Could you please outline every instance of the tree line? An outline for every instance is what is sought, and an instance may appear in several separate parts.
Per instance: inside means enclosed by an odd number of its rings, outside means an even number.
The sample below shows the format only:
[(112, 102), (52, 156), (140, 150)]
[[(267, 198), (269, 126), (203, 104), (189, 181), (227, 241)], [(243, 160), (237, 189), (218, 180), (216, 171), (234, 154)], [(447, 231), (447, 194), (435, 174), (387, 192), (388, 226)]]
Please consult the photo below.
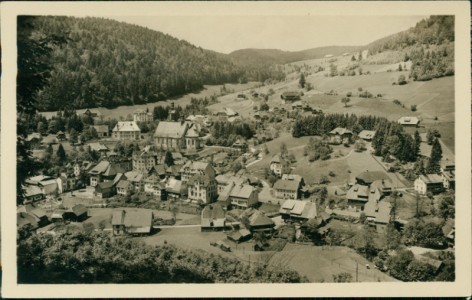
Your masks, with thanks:
[(270, 282), (289, 283), (306, 282), (307, 280), (296, 272), (282, 267), (271, 267), (265, 264), (256, 263), (250, 266), (242, 263), (238, 260), (207, 253), (184, 250), (171, 245), (155, 246), (147, 246), (144, 242), (129, 238), (116, 238), (102, 232), (84, 232), (80, 230), (66, 229), (54, 236), (35, 234), (18, 242), (17, 250), (18, 256), (18, 283), (178, 283), (245, 283)]

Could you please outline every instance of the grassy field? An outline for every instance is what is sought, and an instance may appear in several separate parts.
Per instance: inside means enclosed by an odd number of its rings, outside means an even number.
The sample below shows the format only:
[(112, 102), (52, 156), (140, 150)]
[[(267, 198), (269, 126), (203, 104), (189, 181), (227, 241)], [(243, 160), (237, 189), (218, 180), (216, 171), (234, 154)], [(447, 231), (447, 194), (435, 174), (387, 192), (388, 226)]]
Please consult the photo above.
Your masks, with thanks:
[[(291, 244), (287, 244), (283, 251), (277, 253), (270, 259), (270, 264), (274, 266), (285, 266), (297, 271), (308, 278), (310, 282), (333, 282), (333, 275), (344, 272), (351, 273), (354, 283), (356, 279), (356, 265), (358, 268), (358, 282), (396, 281), (396, 280), (374, 268), (372, 263), (371, 263), (351, 249), (346, 247), (319, 247), (307, 245)], [(369, 264), (371, 268), (367, 269), (365, 264)]]

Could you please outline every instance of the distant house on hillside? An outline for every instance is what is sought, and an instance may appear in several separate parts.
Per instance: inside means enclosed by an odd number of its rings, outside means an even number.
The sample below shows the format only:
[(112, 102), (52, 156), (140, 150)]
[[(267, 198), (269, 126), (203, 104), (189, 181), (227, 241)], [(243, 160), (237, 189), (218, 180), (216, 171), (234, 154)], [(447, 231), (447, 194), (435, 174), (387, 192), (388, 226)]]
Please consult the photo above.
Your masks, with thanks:
[(358, 136), (359, 138), (370, 142), (374, 138), (376, 131), (366, 130), (362, 130), (359, 134)]
[(349, 143), (350, 139), (351, 138), (353, 134), (352, 131), (349, 130), (345, 128), (338, 127), (330, 132), (329, 131), (330, 143), (334, 144)]
[(271, 159), (271, 160), (269, 168), (275, 174), (280, 177), (282, 176), (282, 174), (290, 172), (289, 163), (278, 154)]
[(282, 98), (285, 102), (290, 101), (295, 101), (300, 100), (300, 93), (296, 91), (286, 91), (281, 94), (281, 100)]
[(420, 121), (417, 117), (413, 117), (407, 116), (405, 117), (401, 117), (398, 121), (399, 124), (405, 127), (418, 127)]
[(427, 174), (425, 175), (421, 175), (415, 180), (414, 185), (415, 191), (422, 195), (426, 195), (429, 191), (430, 192), (434, 194), (442, 192), (444, 189), (443, 180), (440, 175), (434, 174)]
[(112, 220), (113, 234), (116, 235), (123, 235), (127, 234), (132, 235), (149, 235), (152, 231), (153, 220), (154, 216), (152, 211), (147, 209), (118, 209), (113, 212)]
[(123, 140), (139, 140), (140, 134), (140, 129), (136, 123), (137, 122), (131, 121), (127, 121), (121, 122), (120, 120), (115, 126), (112, 131), (113, 131), (113, 137), (114, 139)]

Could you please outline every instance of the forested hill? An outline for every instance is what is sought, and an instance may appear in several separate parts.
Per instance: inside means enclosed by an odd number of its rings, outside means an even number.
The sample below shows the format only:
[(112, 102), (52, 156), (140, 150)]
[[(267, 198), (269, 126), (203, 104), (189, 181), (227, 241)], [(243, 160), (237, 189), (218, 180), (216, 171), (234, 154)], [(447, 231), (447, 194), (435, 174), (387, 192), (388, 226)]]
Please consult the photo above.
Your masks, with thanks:
[(341, 55), (345, 53), (350, 53), (359, 51), (362, 48), (358, 46), (327, 46), (298, 51), (284, 51), (276, 49), (244, 49), (233, 51), (228, 55), (237, 63), (243, 65), (251, 65), (256, 64), (260, 65), (277, 64), (282, 64), (311, 59), (321, 58), (327, 55)]
[[(35, 34), (46, 36), (51, 35), (66, 35), (68, 41), (60, 47), (56, 48), (49, 63), (53, 64), (53, 72), (48, 84), (38, 95), (38, 109), (43, 111), (59, 109), (68, 106), (73, 108), (112, 107), (153, 102), (200, 89), (205, 84), (214, 84), (234, 82), (251, 79), (251, 70), (246, 70), (234, 64), (226, 55), (203, 49), (165, 34), (142, 27), (100, 18), (48, 17), (38, 17), (35, 21)], [(270, 77), (269, 71), (262, 75)]]
[(432, 16), (417, 23), (416, 26), (404, 31), (373, 42), (366, 47), (369, 51), (371, 55), (379, 54), (383, 52), (394, 51), (403, 53), (405, 62), (410, 59), (413, 63), (410, 75), (415, 80), (429, 80), (433, 78), (452, 75), (454, 74), (454, 16)]

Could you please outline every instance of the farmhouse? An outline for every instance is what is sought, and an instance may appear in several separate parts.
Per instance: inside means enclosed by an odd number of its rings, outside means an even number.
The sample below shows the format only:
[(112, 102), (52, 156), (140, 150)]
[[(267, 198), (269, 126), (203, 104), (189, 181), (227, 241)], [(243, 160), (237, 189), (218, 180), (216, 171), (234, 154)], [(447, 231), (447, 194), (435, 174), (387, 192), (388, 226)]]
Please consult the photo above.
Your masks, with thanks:
[(216, 198), (217, 192), (217, 184), (215, 179), (207, 175), (201, 174), (193, 175), (187, 183), (188, 191), (188, 199), (194, 202), (202, 202), (206, 204), (213, 202)]
[(39, 201), (45, 198), (45, 195), (43, 191), (39, 186), (33, 185), (24, 185), (23, 187), (25, 195), (26, 201)]
[(38, 222), (39, 221), (37, 217), (36, 217), (32, 214), (24, 212), (17, 212), (17, 219), (16, 217), (17, 223), (17, 229), (20, 230), (18, 229), (31, 230), (29, 231), (35, 230), (39, 227)]
[(57, 180), (51, 177), (42, 175), (38, 175), (38, 176), (28, 178), (25, 182), (28, 185), (37, 186), (41, 191), (44, 195), (49, 195), (54, 194), (58, 192), (58, 187)]
[(428, 174), (424, 175), (420, 175), (415, 181), (414, 184), (415, 191), (422, 195), (426, 195), (429, 191), (430, 192), (434, 194), (442, 192), (444, 190), (443, 181), (443, 180), (440, 175), (434, 174)]
[(384, 172), (376, 171), (367, 171), (361, 173), (355, 177), (356, 183), (362, 185), (366, 185), (370, 186), (374, 181), (384, 179), (388, 179)]
[(143, 209), (120, 209), (113, 212), (112, 220), (113, 234), (116, 235), (123, 235), (127, 234), (134, 235), (149, 235), (152, 231), (153, 218), (154, 218), (153, 214), (151, 210)]
[(129, 121), (123, 122), (119, 121), (115, 126), (112, 131), (113, 131), (113, 137), (114, 139), (123, 140), (139, 140), (140, 134), (140, 129), (137, 124), (133, 121)]
[(417, 117), (413, 117), (407, 116), (405, 117), (401, 117), (398, 121), (399, 124), (405, 127), (418, 127), (420, 121)]
[(109, 129), (108, 125), (93, 125), (92, 127), (94, 128), (97, 133), (98, 137), (100, 138), (104, 137), (108, 137), (109, 135)]
[(279, 211), (283, 220), (287, 221), (288, 220), (298, 222), (304, 222), (308, 220), (316, 218), (318, 214), (317, 211), (316, 204), (308, 201), (294, 200), (288, 200), (284, 202)]
[(367, 202), (365, 206), (364, 212), (367, 219), (369, 225), (376, 227), (377, 230), (380, 231), (384, 230), (386, 226), (390, 223), (392, 218), (391, 214), (392, 206), (389, 202), (382, 201), (378, 202), (373, 199)]
[(293, 101), (300, 100), (300, 93), (296, 91), (287, 91), (281, 94), (281, 99), (285, 100), (285, 102), (289, 101)]
[[(30, 221), (34, 220), (34, 222), (30, 222), (32, 226), (36, 225), (40, 227), (47, 225), (49, 222), (46, 212), (42, 209), (33, 205), (34, 204), (29, 204), (18, 207), (17, 212), (18, 213), (24, 213), (20, 216), (26, 220)], [(25, 214), (29, 215), (30, 216), (26, 216)]]
[(201, 214), (201, 231), (208, 231), (225, 230), (226, 220), (225, 213), (222, 207), (217, 203), (205, 206)]
[(242, 229), (228, 233), (227, 238), (237, 243), (240, 243), (246, 241), (251, 238), (252, 235), (250, 231), (244, 228)]
[(352, 131), (348, 130), (349, 129), (337, 127), (329, 133), (330, 139), (330, 143), (334, 144), (349, 143), (350, 139), (351, 138), (353, 134)]
[(279, 199), (298, 199), (299, 195), (300, 186), (300, 182), (295, 180), (291, 180), (281, 179), (274, 183), (273, 188), (275, 192), (275, 197)]
[(288, 162), (284, 159), (278, 154), (272, 158), (272, 159), (270, 163), (270, 170), (276, 175), (280, 177), (282, 176), (282, 174), (290, 172), (289, 171), (289, 166)]
[(135, 110), (133, 114), (133, 118), (134, 122), (146, 122), (144, 123), (152, 122), (153, 120), (153, 114), (145, 110)]
[(96, 142), (88, 144), (88, 146), (91, 148), (89, 149), (98, 153), (102, 156), (106, 156), (106, 155), (110, 150), (104, 144)]
[(362, 130), (358, 135), (359, 138), (369, 142), (373, 139), (376, 133), (376, 131), (368, 130)]

